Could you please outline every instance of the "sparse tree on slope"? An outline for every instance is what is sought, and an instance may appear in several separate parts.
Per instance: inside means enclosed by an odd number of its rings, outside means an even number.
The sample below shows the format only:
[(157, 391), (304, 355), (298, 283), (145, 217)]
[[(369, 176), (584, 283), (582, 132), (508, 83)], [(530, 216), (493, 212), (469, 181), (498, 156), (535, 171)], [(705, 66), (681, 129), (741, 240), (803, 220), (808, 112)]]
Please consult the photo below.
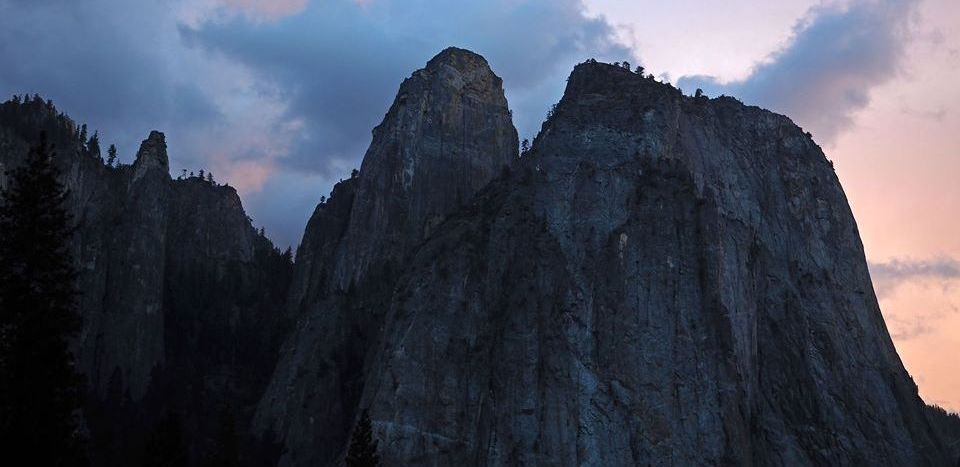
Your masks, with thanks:
[(214, 450), (208, 458), (204, 465), (207, 467), (239, 467), (240, 463), (240, 434), (237, 429), (235, 416), (232, 408), (228, 406), (221, 410), (219, 422), (219, 430), (213, 446)]
[(111, 167), (115, 166), (117, 158), (117, 149), (115, 144), (111, 144), (108, 149), (107, 166)]
[(89, 154), (94, 157), (102, 161), (102, 157), (101, 152), (99, 141), (99, 136), (96, 130), (95, 132), (86, 143), (86, 147)]
[(182, 425), (177, 412), (170, 411), (162, 418), (147, 439), (144, 451), (143, 465), (147, 467), (179, 467), (187, 464), (187, 456), (184, 444)]
[(10, 186), (0, 197), (0, 437), (5, 447), (3, 455), (7, 459), (20, 459), (27, 465), (48, 465), (67, 466), (84, 464), (75, 418), (80, 396), (81, 380), (76, 371), (67, 341), (80, 329), (75, 304), (75, 273), (68, 243), (71, 232), (70, 220), (64, 206), (66, 191), (57, 178), (58, 173), (51, 160), (51, 151), (43, 135), (39, 145), (31, 149), (25, 165), (10, 172)]

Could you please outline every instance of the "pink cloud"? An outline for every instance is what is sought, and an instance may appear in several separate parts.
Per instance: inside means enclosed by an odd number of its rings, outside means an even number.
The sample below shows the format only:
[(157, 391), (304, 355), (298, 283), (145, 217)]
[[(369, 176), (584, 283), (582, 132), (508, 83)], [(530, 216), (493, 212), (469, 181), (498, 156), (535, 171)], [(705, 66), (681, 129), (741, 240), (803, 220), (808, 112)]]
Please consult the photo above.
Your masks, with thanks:
[(302, 12), (306, 7), (308, 0), (221, 0), (223, 5), (229, 8), (236, 9), (256, 18), (266, 20), (275, 20)]
[(214, 165), (222, 175), (219, 179), (227, 181), (240, 192), (249, 194), (261, 191), (268, 178), (274, 173), (274, 167), (271, 161), (265, 160), (252, 160), (230, 161), (223, 157), (218, 157)]

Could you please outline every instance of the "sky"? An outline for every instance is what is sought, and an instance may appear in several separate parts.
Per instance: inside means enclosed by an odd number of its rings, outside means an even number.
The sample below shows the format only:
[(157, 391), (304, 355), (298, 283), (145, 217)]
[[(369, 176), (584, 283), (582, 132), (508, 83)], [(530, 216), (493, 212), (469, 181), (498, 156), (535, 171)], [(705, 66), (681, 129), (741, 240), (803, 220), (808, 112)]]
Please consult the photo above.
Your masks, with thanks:
[(591, 57), (604, 61), (629, 60), (690, 93), (699, 86), (709, 95), (727, 94), (787, 115), (811, 133), (834, 164), (856, 217), (885, 319), (901, 356), (927, 401), (960, 411), (960, 376), (953, 357), (960, 354), (960, 214), (960, 136), (960, 2), (953, 0), (676, 0), (671, 2), (611, 0), (227, 0), (0, 0), (0, 95), (38, 93), (53, 100), (61, 110), (101, 132), (101, 142), (118, 144), (121, 162), (131, 163), (141, 140), (154, 128), (166, 132), (172, 171), (204, 169), (238, 189), (248, 214), (280, 245), (297, 245), (315, 204), (356, 167), (402, 81), (444, 47), (455, 45), (483, 54), (502, 78), (520, 135), (532, 139), (551, 104), (559, 99), (572, 65)]

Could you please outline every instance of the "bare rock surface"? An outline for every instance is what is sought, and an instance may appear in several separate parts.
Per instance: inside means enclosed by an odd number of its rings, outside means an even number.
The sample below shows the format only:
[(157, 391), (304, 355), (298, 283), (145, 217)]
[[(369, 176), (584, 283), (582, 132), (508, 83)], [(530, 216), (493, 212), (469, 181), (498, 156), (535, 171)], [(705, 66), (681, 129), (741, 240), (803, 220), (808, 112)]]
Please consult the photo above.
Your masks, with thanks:
[[(590, 61), (574, 68), (563, 97), (522, 159), (502, 83), (480, 55), (451, 47), (406, 79), (374, 135), (360, 169), (318, 205), (305, 230), (295, 266), (250, 224), (235, 189), (193, 177), (171, 180), (164, 134), (151, 131), (132, 165), (106, 167), (73, 122), (41, 99), (0, 103), (0, 168), (17, 167), (42, 130), (51, 136), (77, 230), (74, 236), (83, 327), (76, 345), (80, 368), (91, 386), (84, 412), (97, 465), (134, 465), (146, 434), (166, 410), (181, 413), (191, 466), (217, 452), (221, 419), (283, 443), (282, 466), (340, 465), (352, 429), (361, 411), (368, 408), (385, 465), (573, 466), (656, 465), (955, 465), (957, 417), (924, 405), (893, 347), (873, 291), (857, 227), (832, 165), (811, 138), (787, 118), (728, 98), (686, 97), (679, 90), (615, 66)], [(270, 465), (280, 450), (244, 435), (239, 456), (249, 465)]]
[(336, 186), (329, 201), (319, 205), (308, 225), (298, 256), (287, 310), (299, 319), (293, 334), (286, 341), (272, 381), (259, 405), (255, 423), (259, 430), (275, 430), (284, 439), (287, 450), (283, 464), (304, 465), (313, 462), (334, 462), (353, 424), (359, 396), (365, 385), (365, 370), (383, 330), (381, 326), (395, 280), (406, 269), (413, 252), (452, 213), (464, 206), (477, 192), (517, 159), (518, 140), (500, 81), (482, 57), (466, 50), (450, 48), (440, 53), (402, 83), (397, 97), (377, 128), (358, 174)]
[[(387, 465), (948, 465), (946, 450), (924, 414), (924, 405), (895, 351), (878, 308), (855, 221), (830, 162), (811, 138), (785, 117), (726, 98), (686, 97), (674, 88), (611, 65), (589, 62), (575, 68), (563, 97), (528, 153), (471, 199), (466, 196), (512, 157), (489, 128), (470, 130), (489, 137), (469, 159), (487, 164), (473, 176), (461, 171), (478, 165), (444, 155), (452, 140), (414, 131), (423, 121), (450, 122), (449, 112), (427, 110), (408, 122), (401, 116), (429, 101), (441, 109), (457, 106), (456, 92), (438, 101), (423, 75), (438, 76), (444, 84), (462, 82), (428, 66), (408, 80), (375, 136), (359, 177), (341, 185), (331, 201), (317, 209), (301, 248), (301, 258), (324, 258), (297, 264), (298, 287), (290, 297), (301, 318), (260, 406), (255, 423), (278, 430), (288, 443), (283, 465), (336, 465), (359, 408), (368, 408)], [(410, 196), (416, 184), (452, 202), (431, 211), (431, 197)], [(459, 198), (444, 190), (461, 189), (464, 180), (479, 180)], [(338, 201), (341, 192), (353, 197), (350, 211)], [(428, 212), (451, 215), (436, 223)], [(459, 173), (455, 182), (437, 175)]]

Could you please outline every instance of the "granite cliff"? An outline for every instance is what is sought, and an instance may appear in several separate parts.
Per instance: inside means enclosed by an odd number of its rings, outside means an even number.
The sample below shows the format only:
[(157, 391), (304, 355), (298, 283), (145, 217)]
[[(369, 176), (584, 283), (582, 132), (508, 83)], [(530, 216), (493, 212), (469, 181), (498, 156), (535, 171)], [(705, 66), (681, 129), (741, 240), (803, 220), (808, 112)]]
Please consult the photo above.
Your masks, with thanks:
[[(787, 118), (728, 98), (685, 97), (674, 88), (615, 66), (590, 61), (573, 70), (565, 93), (526, 155), (518, 159), (499, 80), (465, 78), (493, 76), (479, 56), (449, 48), (406, 82), (373, 139), (358, 176), (339, 185), (310, 221), (298, 257), (288, 311), (299, 320), (254, 419), (257, 429), (276, 429), (287, 442), (281, 465), (335, 465), (344, 453), (346, 436), (361, 408), (369, 409), (386, 465), (946, 465), (952, 462), (894, 348), (879, 311), (854, 219), (830, 162), (812, 139)], [(461, 150), (461, 141), (476, 142), (476, 149)]]
[(76, 124), (39, 99), (0, 104), (0, 166), (18, 165), (42, 129), (52, 136), (77, 229), (74, 239), (84, 328), (75, 347), (91, 389), (85, 412), (98, 465), (130, 464), (150, 427), (171, 410), (181, 414), (192, 466), (220, 448), (223, 415), (246, 434), (241, 461), (249, 465), (341, 465), (352, 428), (366, 409), (385, 465), (890, 465), (955, 465), (960, 420), (924, 404), (892, 345), (873, 290), (857, 227), (832, 165), (811, 137), (786, 117), (725, 97), (685, 96), (667, 84), (594, 60), (578, 65), (529, 151), (521, 155), (502, 83), (479, 54), (450, 47), (406, 79), (373, 136), (360, 168), (318, 205), (306, 228), (294, 264), (251, 226), (234, 189), (192, 177), (171, 180), (164, 136), (155, 131), (144, 140), (134, 164), (110, 168), (78, 136)]
[(288, 313), (299, 321), (284, 345), (274, 376), (260, 403), (254, 425), (260, 430), (272, 429), (283, 437), (287, 449), (286, 464), (301, 465), (321, 461), (331, 463), (340, 456), (340, 450), (350, 432), (374, 353), (384, 331), (382, 326), (395, 282), (404, 271), (423, 240), (433, 235), (445, 218), (463, 207), (481, 189), (517, 159), (518, 140), (499, 78), (490, 69), (483, 57), (464, 50), (447, 49), (402, 83), (398, 95), (380, 125), (373, 130), (373, 139), (357, 175), (337, 185), (328, 201), (318, 206), (308, 225), (298, 253), (293, 282), (288, 299)]
[(172, 411), (181, 415), (192, 458), (203, 458), (215, 435), (219, 411), (230, 410), (240, 421), (247, 421), (273, 367), (280, 338), (285, 329), (280, 311), (292, 271), (290, 261), (250, 224), (235, 189), (194, 177), (171, 179), (164, 134), (154, 131), (144, 140), (132, 165), (107, 166), (79, 135), (80, 127), (49, 104), (36, 97), (0, 105), (0, 166), (17, 166), (43, 131), (55, 146), (55, 160), (69, 194), (67, 201), (76, 228), (72, 240), (77, 269), (82, 328), (74, 351), (89, 390), (85, 419), (88, 426), (92, 458), (96, 465), (126, 465), (137, 460), (144, 439), (162, 415)]

